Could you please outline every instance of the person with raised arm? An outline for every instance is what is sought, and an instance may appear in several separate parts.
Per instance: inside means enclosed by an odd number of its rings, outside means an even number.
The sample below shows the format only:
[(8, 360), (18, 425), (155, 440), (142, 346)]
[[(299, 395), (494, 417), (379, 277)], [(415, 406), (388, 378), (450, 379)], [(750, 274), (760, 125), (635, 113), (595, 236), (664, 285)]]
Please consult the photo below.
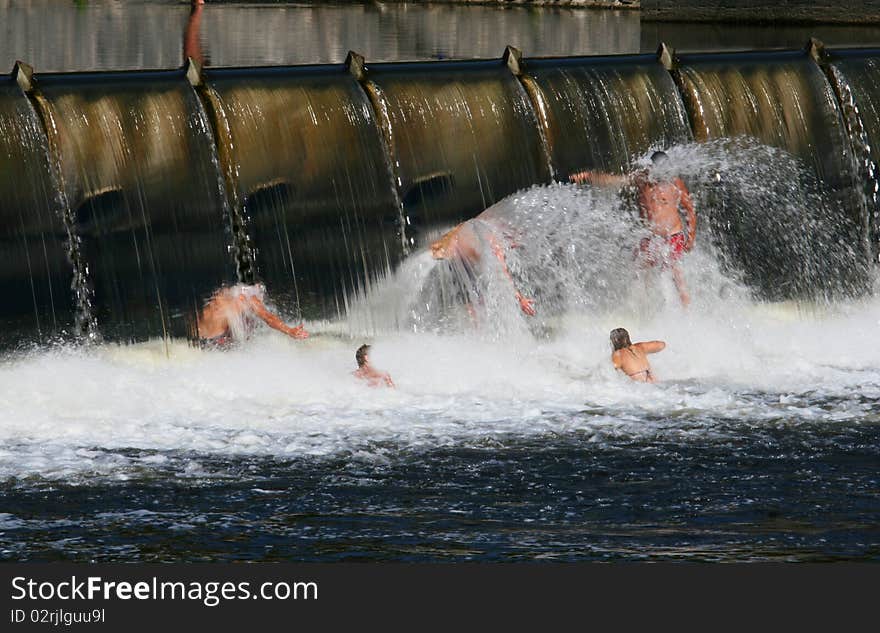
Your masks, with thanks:
[(657, 381), (646, 355), (662, 351), (666, 346), (665, 342), (657, 340), (644, 342), (632, 343), (628, 331), (623, 328), (616, 328), (610, 332), (612, 351), (611, 360), (616, 369), (623, 372), (632, 380), (639, 382), (653, 383)]
[(264, 303), (266, 289), (262, 283), (220, 287), (210, 298), (199, 315), (197, 323), (197, 335), (202, 346), (215, 347), (224, 347), (237, 340), (247, 337), (260, 320), (272, 328), (296, 339), (303, 339), (309, 336), (302, 324), (291, 328), (276, 314), (268, 310)]
[[(641, 240), (638, 251), (644, 266), (670, 268), (682, 305), (689, 306), (690, 296), (682, 272), (678, 263), (684, 253), (692, 249), (695, 242), (697, 221), (694, 205), (687, 187), (680, 177), (657, 177), (655, 170), (670, 160), (666, 152), (658, 151), (651, 155), (653, 169), (643, 169), (624, 175), (619, 175), (589, 171), (581, 171), (570, 175), (570, 181), (577, 183), (590, 183), (602, 186), (615, 186), (634, 185), (637, 190), (640, 217), (644, 220), (652, 235)], [(687, 230), (683, 225), (680, 215), (680, 207), (686, 212)]]
[[(529, 316), (535, 316), (534, 301), (523, 296), (517, 288), (506, 262), (505, 248), (490, 221), (481, 214), (475, 218), (459, 224), (430, 245), (432, 257), (439, 260), (457, 260), (462, 263), (469, 276), (476, 277), (475, 269), (482, 261), (481, 239), (476, 230), (477, 222), (483, 222), (487, 227), (487, 240), (494, 256), (500, 262), (502, 271), (513, 287), (514, 295), (523, 313)], [(516, 247), (512, 240), (508, 240), (508, 247)]]

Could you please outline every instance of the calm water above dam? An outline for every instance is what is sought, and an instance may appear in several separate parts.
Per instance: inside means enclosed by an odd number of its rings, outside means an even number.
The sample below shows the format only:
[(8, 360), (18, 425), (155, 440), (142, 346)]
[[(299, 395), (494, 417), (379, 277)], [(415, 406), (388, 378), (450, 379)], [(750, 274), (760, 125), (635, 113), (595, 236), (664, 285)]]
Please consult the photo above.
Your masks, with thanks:
[[(499, 57), (507, 44), (520, 48), (528, 56), (606, 55), (654, 52), (661, 40), (682, 51), (737, 50), (801, 47), (812, 35), (833, 46), (880, 46), (880, 27), (820, 25), (804, 26), (748, 26), (641, 22), (637, 11), (579, 10), (544, 8), (431, 5), (420, 3), (359, 3), (285, 5), (220, 3), (210, 2), (203, 13), (200, 40), (209, 64), (217, 66), (241, 66), (343, 62), (349, 49), (361, 53), (370, 61), (487, 58)], [(0, 67), (9, 68), (19, 58), (43, 72), (178, 67), (182, 62), (182, 44), (189, 11), (187, 3), (152, 1), (118, 2), (99, 0), (79, 2), (0, 0)]]
[[(880, 45), (877, 29), (848, 27), (745, 28), (641, 23), (636, 13), (384, 3), (300, 6), (209, 4), (201, 15), (199, 47), (209, 65), (203, 86), (193, 89), (180, 72), (69, 77), (55, 71), (180, 67), (189, 6), (173, 2), (0, 2), (0, 64), (22, 59), (37, 67), (37, 93), (28, 98), (10, 78), (0, 85), (0, 347), (0, 560), (153, 561), (307, 560), (482, 561), (880, 561), (880, 302), (878, 294), (880, 99), (877, 51), (833, 52), (819, 65), (805, 54), (685, 55), (670, 73), (652, 55), (661, 39), (682, 51), (800, 48), (811, 34), (831, 46)], [(681, 176), (694, 196), (698, 218), (696, 247), (681, 262), (694, 301), (683, 309), (667, 269), (636, 266), (633, 252), (646, 235), (630, 189), (571, 185), (566, 175), (581, 168), (621, 173), (644, 165), (657, 147), (669, 151), (670, 161), (655, 177)], [(271, 306), (291, 325), (303, 320), (312, 337), (297, 342), (265, 328), (229, 351), (201, 349), (186, 341), (193, 316), (215, 286), (242, 278), (244, 262), (267, 283)], [(652, 53), (623, 59), (550, 60), (528, 65), (520, 78), (499, 64), (373, 65), (364, 85), (339, 68), (244, 72), (215, 67), (342, 62), (350, 48), (375, 61), (499, 58), (508, 43), (533, 56)], [(495, 204), (487, 217), (508, 230), (507, 277), (487, 240), (480, 241), (480, 271), (432, 259), (427, 245), (444, 229)], [(664, 339), (669, 347), (652, 359), (658, 385), (631, 383), (611, 367), (608, 331), (624, 325), (636, 340)], [(355, 348), (371, 342), (374, 363), (392, 374), (397, 389), (370, 389), (353, 378)], [(521, 313), (510, 282), (535, 301), (536, 316)], [(70, 332), (91, 328), (97, 338), (83, 345)]]

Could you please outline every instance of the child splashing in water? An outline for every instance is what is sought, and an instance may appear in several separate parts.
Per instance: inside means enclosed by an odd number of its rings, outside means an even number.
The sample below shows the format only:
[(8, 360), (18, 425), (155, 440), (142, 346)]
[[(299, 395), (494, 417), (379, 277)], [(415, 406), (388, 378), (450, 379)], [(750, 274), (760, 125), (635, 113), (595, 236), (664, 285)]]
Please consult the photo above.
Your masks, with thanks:
[(610, 336), (613, 351), (611, 359), (616, 369), (622, 371), (631, 379), (635, 381), (652, 383), (656, 382), (656, 378), (650, 367), (647, 355), (662, 351), (666, 346), (665, 342), (659, 340), (635, 343), (631, 343), (628, 331), (623, 328), (618, 328), (611, 331)]

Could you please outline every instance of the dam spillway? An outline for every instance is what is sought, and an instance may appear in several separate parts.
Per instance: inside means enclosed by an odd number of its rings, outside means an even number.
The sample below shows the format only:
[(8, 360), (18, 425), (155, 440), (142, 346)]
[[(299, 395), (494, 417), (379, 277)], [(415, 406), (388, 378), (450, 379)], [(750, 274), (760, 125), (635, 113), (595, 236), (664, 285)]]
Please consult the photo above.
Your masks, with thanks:
[[(234, 239), (249, 241), (236, 245), (236, 253), (253, 257), (259, 273), (277, 297), (286, 297), (281, 306), (307, 318), (324, 318), (340, 315), (346, 294), (369, 286), (372, 279), (393, 267), (403, 255), (399, 210), (378, 126), (368, 98), (348, 72), (340, 65), (247, 71), (207, 70), (201, 90), (217, 122), (220, 153), (232, 207), (241, 226)], [(238, 262), (240, 272), (249, 266)]]
[(0, 274), (0, 290), (5, 298), (0, 309), (3, 321), (3, 340), (8, 341), (15, 332), (25, 332), (39, 339), (73, 326), (74, 308), (71, 293), (71, 272), (67, 258), (59, 188), (53, 180), (46, 139), (42, 132), (39, 119), (12, 78), (0, 84), (0, 158), (3, 166), (0, 181), (0, 196), (3, 212), (0, 233), (2, 242)]
[(103, 334), (112, 340), (128, 340), (145, 331), (166, 336), (186, 336), (193, 326), (190, 316), (197, 301), (230, 276), (225, 225), (224, 200), (210, 127), (195, 95), (178, 70), (140, 76), (127, 73), (110, 73), (44, 76), (40, 80), (39, 106), (48, 120), (49, 139), (58, 165), (60, 185), (80, 244), (80, 255), (88, 265), (88, 280), (94, 292), (92, 317), (99, 323)]
[[(815, 44), (802, 51), (677, 56), (663, 46), (659, 55), (530, 59), (509, 48), (501, 60), (371, 64), (352, 54), (345, 65), (203, 70), (192, 63), (184, 70), (32, 75), (20, 64), (0, 90), (0, 219), (3, 237), (4, 345), (79, 336), (91, 323), (104, 339), (125, 341), (174, 336), (194, 336), (195, 313), (213, 290), (221, 284), (262, 278), (285, 314), (314, 320), (344, 318), (349, 304), (442, 230), (531, 185), (562, 181), (575, 169), (597, 169), (624, 174), (647, 150), (747, 136), (798, 158), (841, 210), (831, 241), (852, 245), (852, 288), (865, 287), (863, 270), (876, 255), (877, 207), (874, 186), (878, 129), (877, 50), (825, 50)], [(766, 251), (750, 251), (734, 233), (727, 247), (746, 265), (759, 270)], [(720, 217), (714, 224), (737, 226), (731, 218)], [(722, 204), (716, 215), (738, 211)], [(774, 264), (783, 276), (788, 261)]]
[(537, 106), (555, 173), (562, 177), (580, 169), (591, 169), (622, 174), (632, 166), (633, 157), (642, 155), (651, 148), (666, 147), (691, 141), (692, 137), (686, 114), (669, 73), (659, 64), (655, 55), (625, 57), (568, 58), (529, 60), (523, 63), (520, 76)]
[(875, 260), (879, 251), (876, 237), (880, 235), (880, 201), (877, 166), (880, 159), (880, 50), (854, 50), (828, 51), (824, 60), (839, 100), (857, 167), (855, 175), (862, 188), (867, 212), (868, 232), (874, 239), (870, 246), (872, 255)]

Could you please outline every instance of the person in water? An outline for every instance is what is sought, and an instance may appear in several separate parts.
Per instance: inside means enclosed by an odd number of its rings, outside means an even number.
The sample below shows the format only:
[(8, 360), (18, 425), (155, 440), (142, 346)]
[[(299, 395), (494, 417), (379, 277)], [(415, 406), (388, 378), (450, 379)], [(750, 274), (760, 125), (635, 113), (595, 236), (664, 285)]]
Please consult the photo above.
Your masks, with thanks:
[[(488, 229), (486, 233), (488, 242), (496, 259), (500, 262), (503, 272), (513, 287), (515, 297), (523, 313), (529, 316), (535, 316), (534, 301), (523, 296), (517, 288), (510, 272), (507, 266), (504, 247), (500, 242), (492, 222), (486, 218), (483, 213), (475, 218), (459, 224), (430, 245), (432, 257), (438, 260), (455, 260), (460, 262), (474, 285), (476, 284), (476, 269), (482, 261), (481, 240), (477, 232), (477, 222), (483, 223)], [(511, 240), (509, 246), (515, 246)]]
[(380, 371), (371, 365), (369, 355), (370, 345), (364, 344), (357, 349), (355, 356), (358, 368), (353, 374), (356, 378), (366, 381), (369, 386), (376, 387), (380, 386), (384, 384), (388, 387), (396, 387), (389, 373)]
[[(678, 177), (670, 178), (656, 177), (653, 169), (642, 169), (627, 175), (618, 175), (588, 171), (583, 171), (571, 174), (570, 179), (577, 183), (591, 183), (599, 185), (634, 185), (637, 190), (640, 217), (644, 220), (653, 235), (642, 239), (638, 251), (644, 265), (671, 269), (675, 285), (683, 306), (689, 306), (690, 298), (683, 274), (678, 263), (683, 254), (693, 249), (696, 232), (696, 213), (690, 194), (684, 182)], [(665, 152), (657, 151), (650, 157), (654, 168), (661, 167), (670, 159)], [(679, 211), (682, 206), (686, 212), (687, 232), (683, 225)]]
[(240, 338), (246, 338), (256, 325), (257, 319), (261, 320), (270, 327), (296, 339), (309, 337), (302, 324), (292, 328), (286, 325), (280, 317), (267, 309), (264, 303), (265, 287), (262, 283), (248, 285), (243, 284), (222, 287), (215, 292), (201, 311), (197, 322), (198, 336), (203, 345), (224, 346)]
[(623, 328), (618, 328), (611, 331), (610, 338), (613, 351), (611, 359), (616, 369), (622, 371), (631, 379), (638, 382), (654, 383), (656, 380), (646, 355), (662, 351), (666, 346), (665, 342), (657, 340), (632, 344), (628, 331)]

